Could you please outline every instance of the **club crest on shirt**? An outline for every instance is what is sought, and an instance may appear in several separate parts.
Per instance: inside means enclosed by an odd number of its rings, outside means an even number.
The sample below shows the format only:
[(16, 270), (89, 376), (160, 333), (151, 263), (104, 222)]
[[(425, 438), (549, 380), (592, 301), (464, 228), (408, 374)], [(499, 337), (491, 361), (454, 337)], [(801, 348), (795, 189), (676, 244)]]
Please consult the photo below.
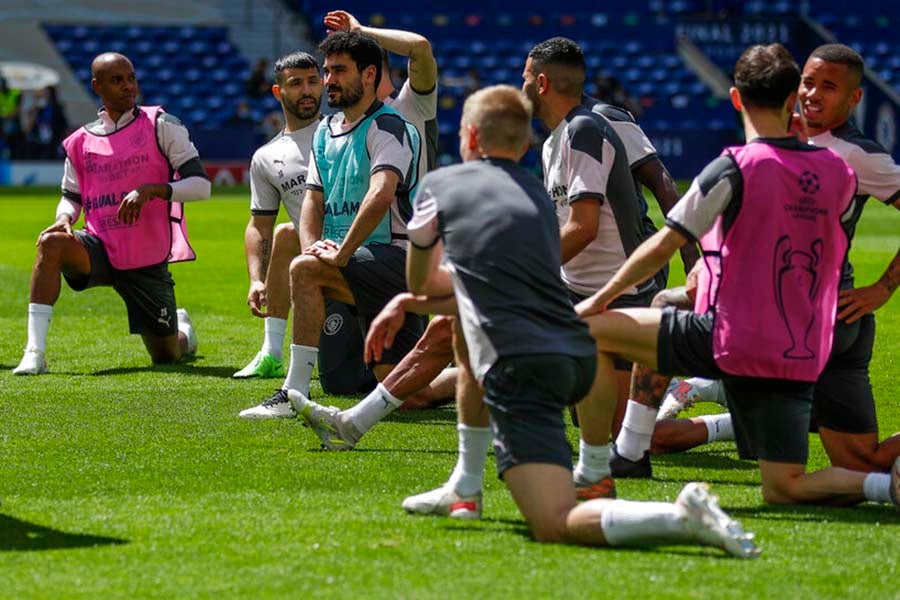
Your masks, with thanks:
[(323, 332), (325, 335), (332, 336), (338, 333), (342, 327), (343, 323), (343, 316), (339, 314), (333, 314), (328, 316), (323, 325)]

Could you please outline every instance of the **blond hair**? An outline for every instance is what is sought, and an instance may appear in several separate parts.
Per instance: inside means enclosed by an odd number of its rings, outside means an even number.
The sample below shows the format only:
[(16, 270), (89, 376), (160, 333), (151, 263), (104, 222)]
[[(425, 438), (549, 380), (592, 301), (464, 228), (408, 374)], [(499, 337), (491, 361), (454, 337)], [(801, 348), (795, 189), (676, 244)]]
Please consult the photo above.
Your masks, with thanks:
[(531, 134), (532, 104), (521, 91), (511, 85), (494, 85), (477, 91), (467, 98), (464, 104), (461, 122), (461, 126), (474, 125), (478, 130), (478, 140), (484, 150), (503, 149), (519, 151), (528, 141)]

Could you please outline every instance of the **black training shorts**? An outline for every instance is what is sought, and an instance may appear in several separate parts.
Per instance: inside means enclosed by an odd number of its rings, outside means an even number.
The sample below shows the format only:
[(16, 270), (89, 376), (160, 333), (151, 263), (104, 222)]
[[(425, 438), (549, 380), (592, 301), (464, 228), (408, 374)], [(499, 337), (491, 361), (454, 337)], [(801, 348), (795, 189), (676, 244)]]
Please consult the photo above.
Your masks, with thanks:
[(326, 394), (347, 395), (371, 391), (377, 383), (373, 373), (363, 361), (364, 335), (356, 310), (346, 304), (330, 299), (325, 299), (326, 317), (319, 343), (318, 366), (319, 381)]
[(572, 470), (572, 450), (566, 437), (563, 409), (581, 400), (590, 390), (596, 371), (596, 356), (574, 357), (556, 354), (507, 357), (499, 359), (486, 374), (483, 381), (484, 401), (489, 409), (498, 472), (501, 478), (506, 470), (516, 465), (528, 463), (551, 463)]
[(174, 283), (166, 262), (136, 269), (120, 270), (112, 268), (102, 240), (85, 231), (81, 230), (74, 233), (87, 250), (90, 260), (91, 271), (86, 277), (64, 277), (71, 290), (80, 291), (94, 287), (112, 286), (126, 304), (130, 333), (158, 337), (166, 337), (177, 333), (176, 301), (174, 291)]
[(658, 340), (658, 372), (667, 375), (691, 375), (723, 380), (732, 418), (740, 458), (753, 460), (760, 459), (776, 462), (805, 464), (808, 456), (808, 432), (812, 408), (813, 383), (775, 379), (734, 376), (723, 372), (716, 364), (713, 353), (712, 335), (714, 320), (712, 313), (699, 314), (666, 306), (662, 311)]
[(855, 434), (877, 433), (878, 428), (875, 403), (868, 371), (872, 356), (875, 336), (875, 316), (868, 314), (850, 325), (840, 321), (836, 323), (833, 350), (823, 372), (816, 383), (813, 402), (813, 424), (839, 432)]
[[(339, 268), (354, 298), (356, 310), (363, 320), (366, 332), (370, 323), (394, 296), (407, 290), (405, 271), (406, 252), (404, 248), (387, 244), (369, 244), (358, 248), (346, 266)], [(397, 364), (412, 349), (421, 337), (427, 325), (427, 317), (408, 313), (403, 326), (396, 336), (392, 347), (384, 350), (380, 364)]]

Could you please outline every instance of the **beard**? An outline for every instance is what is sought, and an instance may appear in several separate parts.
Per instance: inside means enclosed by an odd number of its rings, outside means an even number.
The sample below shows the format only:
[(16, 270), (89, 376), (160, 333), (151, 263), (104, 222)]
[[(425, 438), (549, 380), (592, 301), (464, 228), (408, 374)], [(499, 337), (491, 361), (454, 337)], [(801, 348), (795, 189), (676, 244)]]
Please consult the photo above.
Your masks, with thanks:
[[(310, 96), (306, 96), (299, 99), (296, 103), (292, 105), (288, 103), (282, 102), (282, 105), (285, 111), (289, 113), (294, 117), (300, 120), (307, 120), (313, 118), (319, 111), (321, 103), (321, 96), (317, 98)], [(311, 99), (314, 100), (314, 106), (311, 108), (304, 108), (300, 106), (300, 102), (307, 99)]]
[(532, 104), (534, 117), (540, 119), (541, 98), (537, 92), (536, 86), (532, 85), (530, 86), (524, 86), (523, 90), (525, 95)]
[(337, 90), (339, 93), (333, 100), (330, 93), (328, 97), (328, 106), (334, 108), (345, 108), (353, 106), (361, 100), (364, 94), (364, 90), (361, 78), (359, 78), (345, 87), (334, 86), (330, 86), (328, 90)]

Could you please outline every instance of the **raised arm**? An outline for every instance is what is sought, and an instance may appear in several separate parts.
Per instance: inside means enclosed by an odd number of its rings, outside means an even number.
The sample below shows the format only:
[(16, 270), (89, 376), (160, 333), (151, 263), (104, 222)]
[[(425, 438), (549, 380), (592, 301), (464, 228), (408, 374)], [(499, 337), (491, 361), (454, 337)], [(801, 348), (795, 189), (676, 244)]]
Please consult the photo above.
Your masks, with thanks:
[(431, 45), (427, 38), (415, 33), (402, 30), (374, 28), (361, 25), (353, 15), (345, 11), (338, 10), (327, 13), (324, 20), (325, 24), (330, 30), (337, 31), (342, 30), (359, 31), (374, 38), (381, 46), (392, 53), (408, 57), (408, 69), (410, 84), (415, 91), (422, 92), (427, 92), (433, 89), (437, 80), (437, 66)]

